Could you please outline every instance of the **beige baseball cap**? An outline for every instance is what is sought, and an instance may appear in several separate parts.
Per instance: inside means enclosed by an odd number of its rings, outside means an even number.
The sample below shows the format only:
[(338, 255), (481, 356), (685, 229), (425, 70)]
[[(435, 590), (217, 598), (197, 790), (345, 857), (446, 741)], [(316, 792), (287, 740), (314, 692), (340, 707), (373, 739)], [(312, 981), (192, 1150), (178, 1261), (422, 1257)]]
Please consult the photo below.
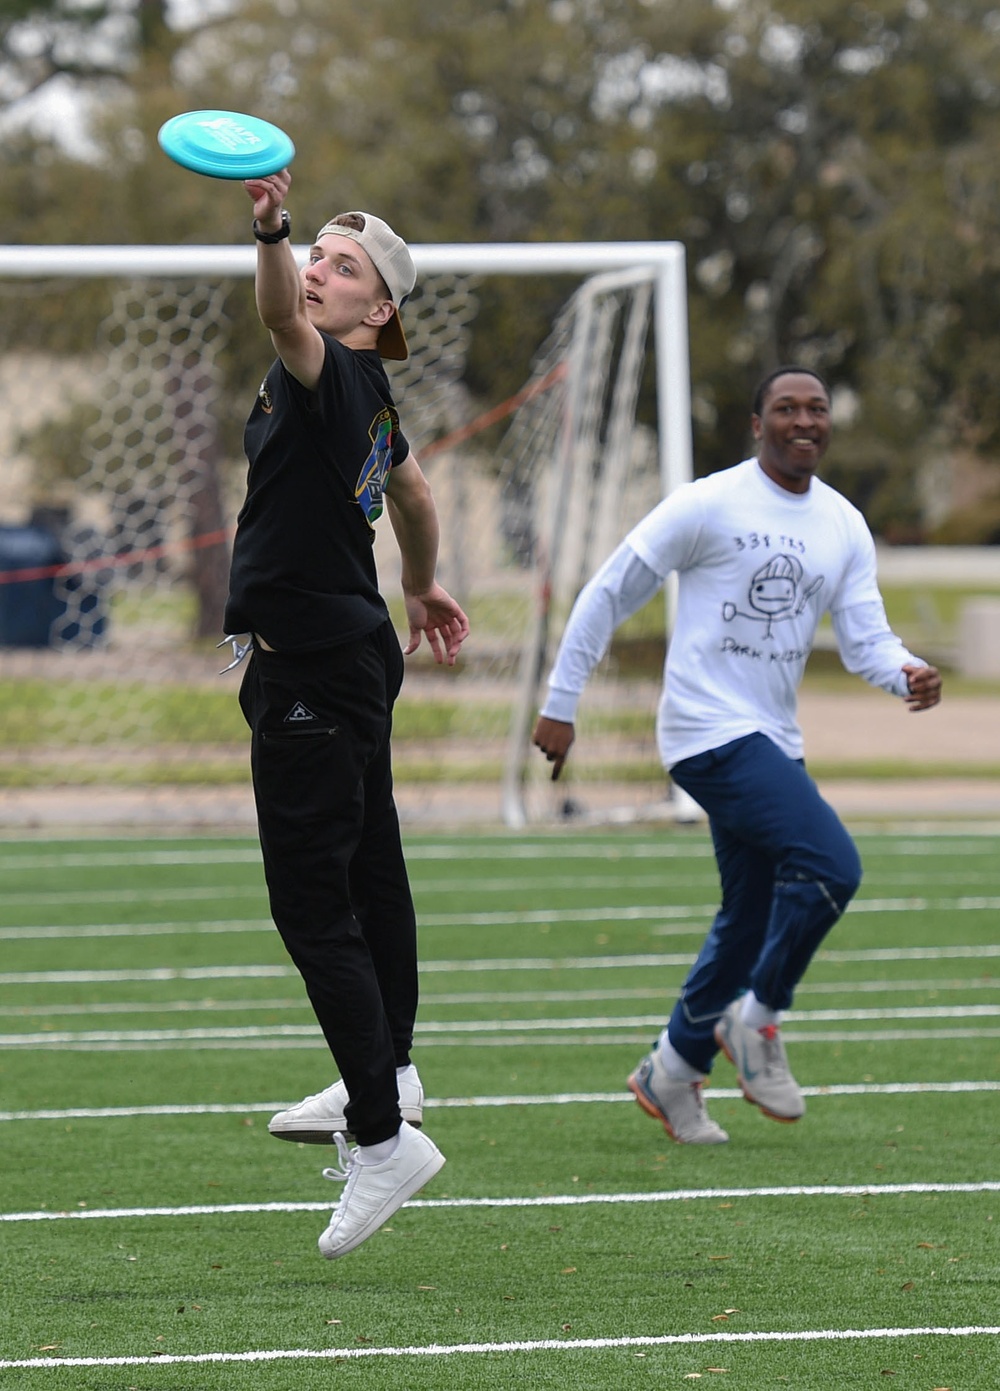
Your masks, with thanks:
[(362, 231), (333, 220), (328, 221), (317, 234), (316, 241), (329, 234), (343, 235), (353, 240), (364, 249), (385, 282), (395, 307), (394, 315), (381, 329), (377, 343), (380, 356), (390, 360), (405, 360), (408, 356), (408, 348), (400, 318), (399, 311), (416, 284), (416, 269), (407, 245), (386, 222), (373, 215), (362, 212), (352, 212), (351, 216), (362, 219), (364, 225)]

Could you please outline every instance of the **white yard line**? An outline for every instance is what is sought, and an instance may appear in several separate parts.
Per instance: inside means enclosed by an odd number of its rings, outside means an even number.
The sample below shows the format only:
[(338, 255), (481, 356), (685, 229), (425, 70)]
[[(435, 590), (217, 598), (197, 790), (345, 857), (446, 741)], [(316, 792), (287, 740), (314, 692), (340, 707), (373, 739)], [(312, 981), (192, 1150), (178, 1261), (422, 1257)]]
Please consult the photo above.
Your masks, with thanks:
[[(79, 1107), (73, 1108), (0, 1111), (0, 1122), (57, 1121), (84, 1119), (122, 1119), (159, 1116), (185, 1116), (271, 1114), (288, 1106), (290, 1099), (242, 1103), (183, 1103), (112, 1107)], [(499, 1109), (511, 1107), (549, 1107), (571, 1105), (602, 1105), (635, 1102), (632, 1093), (623, 1089), (619, 1092), (577, 1092), (554, 1094), (522, 1094), (439, 1098), (427, 1097), (424, 1103), (426, 1109)], [(969, 1081), (915, 1082), (876, 1084), (837, 1084), (802, 1088), (803, 1094), (811, 1098), (887, 1096), (941, 1094), (946, 1095), (1000, 1092), (1000, 1080)], [(712, 1086), (712, 1100), (737, 1100), (743, 1095), (739, 1089)]]
[[(114, 1039), (104, 1042), (72, 1041), (55, 1045), (51, 1051), (83, 1052), (200, 1051), (271, 1051), (314, 1050), (323, 1043), (319, 1032), (298, 1035), (290, 1031), (288, 1035), (254, 1037), (250, 1034), (238, 1039), (205, 1037), (177, 1040), (150, 1040), (130, 1044)], [(541, 1038), (535, 1033), (478, 1036), (459, 1034), (421, 1037), (421, 1048), (457, 1047), (490, 1049), (532, 1047), (577, 1047), (581, 1045), (622, 1046), (649, 1048), (649, 1028), (629, 1032), (555, 1033)], [(806, 1034), (785, 1031), (785, 1041), (798, 1045), (809, 1043), (841, 1046), (890, 1042), (928, 1043), (985, 1041), (1000, 1038), (1000, 1028), (939, 1028), (928, 1029), (826, 1031)], [(657, 1032), (664, 1022), (660, 1018), (656, 1024)]]
[[(220, 998), (217, 993), (210, 998), (157, 1001), (94, 1001), (66, 1004), (25, 1004), (0, 1006), (0, 1018), (41, 1018), (170, 1013), (240, 1013), (264, 1010), (301, 1012), (310, 1009), (304, 996), (254, 999), (246, 998)], [(540, 1004), (651, 1000), (665, 1001), (664, 986), (567, 990), (541, 989), (514, 991), (421, 992), (421, 1007), (426, 1011), (434, 1008), (496, 1004)], [(973, 977), (962, 981), (956, 978), (895, 981), (876, 980), (853, 982), (801, 983), (795, 992), (799, 997), (810, 994), (828, 995), (901, 994), (936, 995), (984, 990), (997, 992), (996, 980)], [(804, 1017), (796, 1010), (795, 1019)]]
[[(471, 974), (522, 971), (628, 970), (688, 966), (694, 957), (691, 953), (645, 953), (615, 956), (487, 958), (483, 959), (424, 959), (419, 966), (422, 974)], [(45, 971), (0, 973), (0, 985), (107, 983), (255, 978), (297, 978), (297, 971), (290, 965), (248, 965), (242, 966), (212, 966), (185, 968), (166, 967), (139, 969)], [(880, 948), (836, 951), (823, 949), (817, 954), (816, 962), (855, 963), (994, 959), (1000, 957), (1000, 945), (957, 945), (946, 947)]]
[[(63, 1046), (146, 1044), (179, 1044), (205, 1041), (238, 1043), (279, 1039), (319, 1040), (320, 1032), (315, 1023), (260, 1026), (245, 1025), (183, 1028), (22, 1032), (0, 1034), (0, 1048), (56, 1048)], [(444, 1035), (474, 1035), (502, 1038), (510, 1034), (597, 1033), (608, 1030), (660, 1030), (664, 1024), (663, 1014), (650, 1015), (605, 1015), (569, 1018), (457, 1020), (422, 1020), (416, 1025), (416, 1038), (422, 1042)], [(787, 1041), (807, 1041), (812, 1035), (799, 1029), (803, 1023), (924, 1021), (946, 1019), (992, 1019), (1000, 1017), (1000, 1004), (968, 1005), (948, 1006), (920, 1006), (891, 1009), (796, 1010), (794, 1028), (786, 1027), (782, 1033)], [(850, 1030), (836, 1036), (848, 1042), (854, 1036)]]
[(264, 1350), (124, 1357), (56, 1357), (0, 1361), (0, 1369), (51, 1369), (69, 1367), (103, 1367), (267, 1363), (282, 1361), (343, 1361), (367, 1358), (429, 1358), (545, 1352), (603, 1351), (608, 1349), (771, 1343), (870, 1341), (882, 1342), (917, 1337), (969, 1338), (998, 1336), (1000, 1327), (989, 1325), (970, 1325), (956, 1327), (935, 1326), (864, 1329), (693, 1333), (623, 1336), (581, 1339), (554, 1339), (426, 1345), (308, 1349)]
[[(260, 853), (256, 840), (249, 836), (238, 846), (172, 849), (155, 848), (79, 851), (79, 838), (51, 839), (40, 843), (54, 848), (47, 854), (33, 838), (28, 846), (8, 835), (8, 841), (18, 845), (18, 852), (5, 854), (0, 844), (0, 872), (63, 868), (123, 868), (133, 866), (259, 865)], [(519, 841), (501, 836), (476, 835), (462, 840), (407, 841), (407, 860), (413, 863), (460, 860), (543, 860), (555, 866), (562, 859), (593, 859), (596, 852), (595, 838), (577, 840), (563, 833), (538, 840)], [(929, 854), (964, 855), (992, 855), (997, 837), (995, 827), (974, 828), (966, 826), (954, 830), (946, 828), (929, 835), (859, 833), (857, 838), (869, 856), (925, 857)], [(707, 839), (672, 841), (665, 836), (646, 840), (614, 842), (614, 859), (711, 859), (714, 853)], [(71, 850), (59, 849), (61, 845), (73, 846)]]
[(242, 919), (217, 919), (186, 922), (175, 921), (133, 924), (129, 923), (69, 925), (11, 926), (0, 928), (0, 940), (31, 941), (121, 937), (140, 937), (170, 935), (207, 935), (254, 932), (266, 932), (272, 935), (276, 930), (272, 921), (264, 918)]
[[(593, 907), (544, 907), (526, 911), (495, 910), (472, 913), (419, 913), (421, 927), (524, 925), (608, 921), (688, 920), (702, 932), (717, 910), (719, 904), (714, 900), (701, 903), (637, 905), (631, 902)], [(49, 893), (34, 891), (3, 893), (4, 908), (94, 904), (153, 904), (223, 899), (229, 904), (234, 897), (257, 897), (262, 890), (213, 886), (168, 889), (122, 889), (98, 891), (77, 890)], [(1000, 906), (1000, 895), (963, 895), (951, 897), (888, 897), (854, 900), (848, 910), (850, 915), (867, 914), (940, 912), (950, 914), (979, 911), (996, 911)], [(11, 924), (0, 930), (0, 936), (16, 935), (29, 941), (36, 932), (40, 936), (61, 931), (69, 935), (82, 932), (82, 928), (36, 927)], [(180, 933), (218, 930), (219, 919), (204, 921), (149, 925), (160, 931), (173, 929)], [(141, 933), (143, 925), (104, 925), (102, 931), (125, 929)], [(226, 930), (234, 930), (234, 923), (248, 923), (243, 919), (220, 919)], [(252, 927), (268, 926), (265, 918), (254, 918), (247, 924)]]
[[(986, 1180), (966, 1183), (930, 1182), (863, 1185), (801, 1185), (662, 1190), (652, 1192), (556, 1194), (513, 1197), (483, 1197), (427, 1199), (413, 1198), (403, 1205), (407, 1209), (527, 1209), (559, 1207), (648, 1205), (701, 1200), (724, 1201), (776, 1198), (884, 1197), (935, 1194), (1000, 1194), (1000, 1182)], [(79, 1208), (68, 1210), (41, 1210), (0, 1213), (0, 1223), (10, 1224), (86, 1220), (129, 1220), (141, 1218), (168, 1218), (329, 1211), (331, 1202), (302, 1201), (122, 1208)]]
[[(3, 854), (0, 845), (0, 872), (61, 868), (180, 866), (239, 864), (260, 864), (261, 856), (255, 840), (244, 846), (207, 849), (107, 851)], [(559, 839), (523, 843), (477, 836), (460, 842), (407, 843), (406, 854), (408, 862), (504, 860), (542, 860), (554, 865), (561, 859), (595, 859), (595, 841), (577, 842)], [(614, 844), (615, 861), (634, 859), (710, 859), (714, 855), (707, 841), (672, 843), (665, 840)], [(68, 841), (76, 847), (80, 841)]]

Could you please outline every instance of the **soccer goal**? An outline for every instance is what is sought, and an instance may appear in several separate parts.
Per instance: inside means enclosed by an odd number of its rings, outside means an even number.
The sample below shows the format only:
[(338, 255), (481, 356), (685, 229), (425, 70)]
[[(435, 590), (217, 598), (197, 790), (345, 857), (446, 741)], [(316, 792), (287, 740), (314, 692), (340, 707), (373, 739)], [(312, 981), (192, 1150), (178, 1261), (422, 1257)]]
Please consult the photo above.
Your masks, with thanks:
[[(411, 665), (394, 741), (398, 782), (479, 789), (483, 817), (515, 826), (556, 818), (634, 815), (664, 807), (668, 788), (656, 756), (653, 724), (668, 613), (642, 615), (617, 639), (582, 703), (574, 756), (557, 785), (529, 739), (544, 681), (565, 618), (580, 586), (637, 519), (692, 473), (684, 251), (677, 243), (414, 245), (419, 286), (404, 311), (411, 359), (388, 366), (405, 431), (434, 487), (442, 522), (441, 580), (468, 609), (473, 631), (458, 671), (442, 674), (425, 658)], [(233, 697), (238, 676), (220, 677), (216, 652), (232, 532), (246, 465), (232, 441), (270, 358), (263, 329), (252, 373), (233, 374), (234, 303), (252, 295), (254, 247), (0, 247), (0, 373), (7, 409), (0, 414), (0, 670), (12, 687), (13, 741), (0, 749), (0, 780), (19, 774), (43, 781), (156, 778), (165, 784), (245, 777), (243, 735)], [(501, 399), (473, 399), (463, 377), (489, 278), (559, 275), (576, 285), (542, 341), (524, 344), (523, 386)], [(395, 542), (385, 521), (375, 540), (382, 585), (400, 628)]]

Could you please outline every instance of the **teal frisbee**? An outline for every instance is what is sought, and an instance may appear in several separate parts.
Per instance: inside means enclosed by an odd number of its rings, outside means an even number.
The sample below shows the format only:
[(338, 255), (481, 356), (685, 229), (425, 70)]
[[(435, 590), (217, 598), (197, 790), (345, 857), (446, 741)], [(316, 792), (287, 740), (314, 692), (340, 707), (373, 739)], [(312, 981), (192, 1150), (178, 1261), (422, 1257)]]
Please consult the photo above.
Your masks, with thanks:
[(158, 132), (158, 143), (166, 155), (179, 165), (199, 174), (221, 179), (240, 180), (263, 177), (275, 173), (288, 166), (294, 157), (295, 147), (288, 135), (277, 126), (251, 115), (221, 110), (199, 110), (180, 114), (165, 122)]

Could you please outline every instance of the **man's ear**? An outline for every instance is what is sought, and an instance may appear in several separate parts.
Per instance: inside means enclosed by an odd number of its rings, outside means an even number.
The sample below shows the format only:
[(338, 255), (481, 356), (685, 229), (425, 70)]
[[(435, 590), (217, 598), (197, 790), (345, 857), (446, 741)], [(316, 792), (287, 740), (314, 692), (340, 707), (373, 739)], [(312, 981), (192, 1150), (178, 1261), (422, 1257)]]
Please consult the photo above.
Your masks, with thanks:
[(364, 321), (367, 325), (381, 329), (391, 318), (395, 311), (395, 306), (391, 300), (384, 300), (371, 311)]
[(752, 414), (751, 419), (751, 428), (754, 439), (758, 441), (762, 438), (762, 422), (760, 417), (756, 414)]

